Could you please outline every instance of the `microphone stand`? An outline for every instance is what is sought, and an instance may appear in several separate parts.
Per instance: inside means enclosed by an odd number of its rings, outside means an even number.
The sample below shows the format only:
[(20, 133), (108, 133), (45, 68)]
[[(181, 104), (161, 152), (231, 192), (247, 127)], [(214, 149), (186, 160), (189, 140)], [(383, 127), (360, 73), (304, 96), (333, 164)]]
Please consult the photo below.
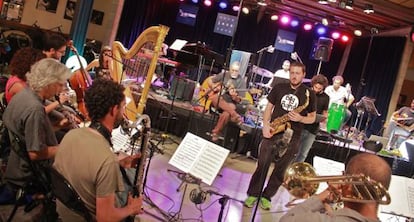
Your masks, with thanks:
[(208, 190), (207, 193), (216, 195), (221, 197), (218, 202), (219, 202), (221, 206), (218, 218), (218, 222), (224, 221), (223, 220), (223, 215), (225, 207), (228, 202), (228, 200), (233, 200), (243, 204), (243, 201), (239, 200), (236, 199), (223, 194), (221, 194), (217, 192), (212, 190)]

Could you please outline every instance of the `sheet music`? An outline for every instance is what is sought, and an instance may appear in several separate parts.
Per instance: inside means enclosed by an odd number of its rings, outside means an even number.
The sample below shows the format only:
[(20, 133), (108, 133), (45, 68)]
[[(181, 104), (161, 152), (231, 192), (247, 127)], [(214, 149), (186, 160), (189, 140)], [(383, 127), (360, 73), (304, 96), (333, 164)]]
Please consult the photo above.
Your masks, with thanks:
[(170, 47), (170, 49), (176, 50), (178, 51), (182, 49), (188, 41), (179, 39), (176, 39)]
[(413, 218), (414, 216), (414, 179), (409, 178), (401, 176), (392, 175), (390, 187), (388, 191), (391, 197), (391, 204), (387, 205), (380, 205), (381, 212)]
[(211, 142), (201, 138), (191, 133), (187, 133), (186, 135), (171, 158), (168, 163), (186, 173), (189, 173), (193, 176), (199, 179), (206, 184), (211, 185), (222, 166), (230, 151), (226, 149)]
[[(340, 162), (320, 157), (316, 156), (315, 156), (313, 160), (313, 165), (316, 171), (318, 176), (335, 176), (343, 175), (343, 173), (345, 169), (345, 164)], [(316, 193), (319, 193), (323, 191), (328, 187), (327, 183), (320, 183), (320, 184)]]
[[(130, 154), (133, 148), (133, 147), (130, 143), (130, 136), (121, 131), (121, 127), (119, 127), (117, 128), (112, 130), (112, 138), (113, 148), (114, 152), (124, 152)], [(132, 131), (131, 132), (132, 134), (136, 132)]]

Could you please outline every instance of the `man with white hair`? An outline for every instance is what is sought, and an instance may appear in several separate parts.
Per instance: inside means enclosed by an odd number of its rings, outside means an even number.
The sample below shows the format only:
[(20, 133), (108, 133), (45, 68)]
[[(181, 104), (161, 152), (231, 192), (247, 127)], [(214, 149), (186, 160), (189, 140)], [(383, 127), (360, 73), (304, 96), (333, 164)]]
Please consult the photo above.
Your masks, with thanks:
[[(26, 76), (29, 87), (27, 87), (15, 95), (8, 105), (3, 115), (3, 120), (5, 125), (12, 134), (22, 142), (11, 150), (8, 163), (5, 174), (5, 179), (12, 191), (25, 187), (31, 181), (35, 179), (32, 171), (31, 166), (35, 165), (44, 167), (49, 165), (49, 161), (55, 156), (58, 144), (52, 125), (46, 113), (44, 105), (44, 101), (60, 93), (65, 85), (67, 80), (71, 75), (70, 70), (64, 65), (54, 59), (49, 58), (41, 60), (33, 65), (30, 71)], [(31, 163), (28, 163), (24, 156), (28, 157)], [(25, 147), (21, 146), (25, 143)]]

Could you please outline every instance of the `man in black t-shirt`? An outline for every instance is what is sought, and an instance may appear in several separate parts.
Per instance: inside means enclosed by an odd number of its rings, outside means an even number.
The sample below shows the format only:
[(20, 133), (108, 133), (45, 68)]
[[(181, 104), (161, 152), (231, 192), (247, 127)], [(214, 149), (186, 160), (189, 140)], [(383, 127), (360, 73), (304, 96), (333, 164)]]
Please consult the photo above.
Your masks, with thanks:
[(320, 126), (319, 126), (321, 122), (325, 122), (329, 105), (329, 96), (326, 94), (324, 92), (325, 87), (328, 86), (328, 80), (324, 75), (318, 74), (313, 77), (311, 81), (311, 85), (312, 85), (311, 89), (315, 92), (316, 96), (316, 110), (317, 116), (315, 122), (311, 124), (305, 124), (304, 129), (302, 132), (301, 140), (298, 154), (297, 154), (295, 162), (304, 162), (312, 145), (315, 140), (317, 132), (319, 131)]
[[(271, 206), (270, 200), (276, 193), (278, 189), (283, 182), (284, 173), (289, 164), (294, 160), (297, 153), (301, 134), (304, 124), (309, 124), (315, 121), (316, 111), (315, 94), (306, 86), (301, 83), (305, 75), (305, 65), (295, 62), (290, 65), (290, 83), (281, 84), (271, 90), (267, 98), (268, 102), (263, 115), (263, 139), (260, 143), (257, 167), (252, 177), (247, 191), (248, 197), (244, 203), (246, 207), (253, 207), (260, 196), (260, 207), (266, 210), (270, 210)], [(290, 126), (283, 132), (277, 133), (273, 133), (275, 125), (270, 123), (274, 120), (282, 116), (287, 118)], [(268, 170), (272, 160), (275, 160), (275, 166), (265, 189), (263, 190), (264, 184)]]

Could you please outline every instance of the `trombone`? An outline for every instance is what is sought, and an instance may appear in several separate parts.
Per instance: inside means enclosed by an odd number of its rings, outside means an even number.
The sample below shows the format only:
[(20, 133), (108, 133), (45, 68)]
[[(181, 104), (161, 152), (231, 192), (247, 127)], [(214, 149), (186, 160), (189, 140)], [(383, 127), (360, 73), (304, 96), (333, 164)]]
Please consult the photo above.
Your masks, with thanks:
[(375, 202), (379, 204), (386, 205), (390, 204), (391, 200), (390, 196), (386, 188), (380, 183), (371, 179), (367, 176), (361, 175), (328, 176), (317, 176), (314, 167), (308, 163), (302, 162), (298, 162), (289, 166), (286, 171), (284, 177), (284, 187), (288, 190), (290, 194), (297, 198), (304, 199), (308, 198), (314, 194), (315, 194), (321, 182), (326, 182), (330, 184), (347, 185), (352, 185), (352, 193), (336, 196), (334, 202), (345, 202), (368, 203)]

